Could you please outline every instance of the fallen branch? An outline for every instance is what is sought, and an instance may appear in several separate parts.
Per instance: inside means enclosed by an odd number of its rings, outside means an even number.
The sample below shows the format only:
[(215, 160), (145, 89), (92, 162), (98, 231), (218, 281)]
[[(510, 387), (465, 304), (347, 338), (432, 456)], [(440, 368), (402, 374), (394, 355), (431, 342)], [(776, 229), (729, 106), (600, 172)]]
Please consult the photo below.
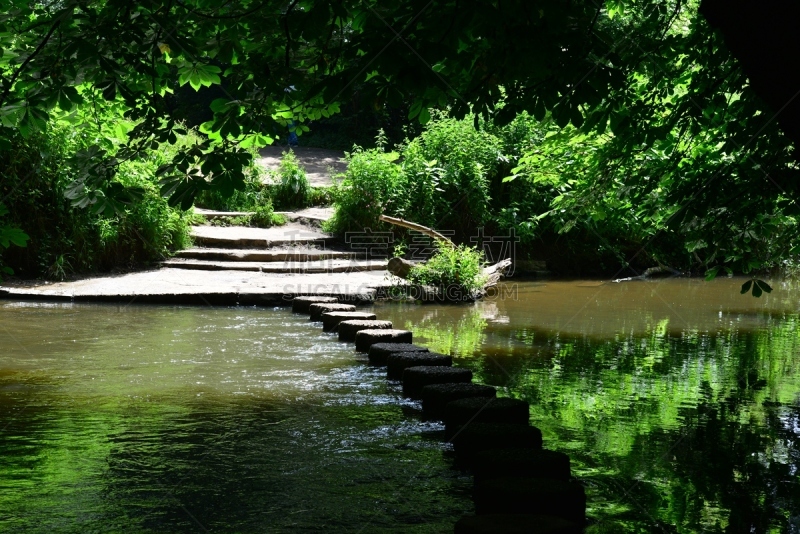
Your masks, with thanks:
[(448, 238), (432, 229), (419, 224), (408, 221), (398, 218), (391, 217), (384, 215), (380, 215), (378, 220), (394, 225), (417, 231), (438, 241), (445, 243), (452, 247), (456, 245)]

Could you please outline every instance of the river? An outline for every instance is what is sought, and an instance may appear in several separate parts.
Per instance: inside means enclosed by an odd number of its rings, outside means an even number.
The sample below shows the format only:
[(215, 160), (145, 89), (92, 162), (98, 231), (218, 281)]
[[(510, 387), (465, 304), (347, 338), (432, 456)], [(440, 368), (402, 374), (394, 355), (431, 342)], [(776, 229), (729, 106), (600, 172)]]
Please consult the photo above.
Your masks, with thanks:
[[(441, 425), (420, 420), (416, 403), (403, 399), (396, 383), (387, 383), (381, 369), (372, 368), (347, 345), (287, 309), (71, 304), (0, 301), (0, 531), (19, 532), (335, 532), (448, 532), (459, 516), (472, 510), (470, 475), (452, 468), (441, 441)], [(710, 281), (680, 279), (616, 284), (596, 281), (508, 282), (496, 296), (473, 305), (439, 306), (379, 302), (372, 307), (379, 318), (413, 331), (417, 342), (454, 356), (456, 365), (472, 368), (478, 380), (531, 403), (531, 422), (543, 430), (546, 447), (571, 454), (574, 474), (586, 485), (594, 532), (800, 532), (800, 332), (800, 289), (789, 282), (772, 282), (775, 290), (759, 299), (739, 294), (740, 278)]]

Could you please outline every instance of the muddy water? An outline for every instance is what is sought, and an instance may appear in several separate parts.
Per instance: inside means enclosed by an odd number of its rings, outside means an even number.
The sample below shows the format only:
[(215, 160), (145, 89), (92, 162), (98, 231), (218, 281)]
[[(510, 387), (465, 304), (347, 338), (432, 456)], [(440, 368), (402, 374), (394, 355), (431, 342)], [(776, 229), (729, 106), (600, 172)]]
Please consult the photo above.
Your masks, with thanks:
[[(0, 531), (20, 532), (316, 532), (447, 532), (459, 515), (471, 511), (469, 475), (450, 469), (435, 424), (421, 422), (397, 388), (353, 355), (352, 345), (341, 344), (314, 325), (284, 309), (64, 305), (0, 302)], [(595, 532), (800, 532), (800, 400), (799, 288), (774, 282), (775, 292), (760, 299), (739, 295), (740, 279), (709, 282), (686, 280), (613, 284), (588, 281), (507, 284), (496, 297), (470, 306), (424, 306), (380, 302), (373, 307), (378, 315), (414, 331), (417, 341), (455, 356), (457, 364), (473, 369), (478, 379), (532, 403), (532, 423), (542, 428), (548, 447), (571, 453), (575, 473), (586, 485)]]
[(532, 423), (543, 429), (547, 447), (570, 453), (575, 473), (585, 481), (595, 532), (800, 532), (800, 317), (800, 290), (792, 284), (773, 282), (774, 292), (759, 299), (740, 294), (741, 279), (713, 280), (672, 280), (616, 284), (586, 281), (508, 284), (496, 298), (468, 307), (378, 306), (378, 313), (414, 330), (417, 338), (435, 350), (455, 354), (457, 365), (472, 368), (481, 381), (503, 388), (504, 394), (528, 400), (532, 405)]

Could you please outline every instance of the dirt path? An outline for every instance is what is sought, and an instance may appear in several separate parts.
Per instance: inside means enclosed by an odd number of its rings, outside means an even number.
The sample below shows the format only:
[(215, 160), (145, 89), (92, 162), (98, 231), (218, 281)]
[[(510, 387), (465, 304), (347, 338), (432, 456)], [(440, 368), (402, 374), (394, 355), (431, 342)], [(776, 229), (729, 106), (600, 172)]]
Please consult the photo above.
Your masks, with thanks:
[[(298, 146), (291, 149), (295, 154), (301, 165), (306, 171), (307, 176), (312, 186), (320, 187), (332, 185), (331, 168), (334, 174), (346, 171), (346, 165), (343, 160), (344, 153), (340, 151)], [(286, 146), (269, 146), (260, 150), (259, 164), (268, 169), (277, 169), (282, 155), (291, 148)]]

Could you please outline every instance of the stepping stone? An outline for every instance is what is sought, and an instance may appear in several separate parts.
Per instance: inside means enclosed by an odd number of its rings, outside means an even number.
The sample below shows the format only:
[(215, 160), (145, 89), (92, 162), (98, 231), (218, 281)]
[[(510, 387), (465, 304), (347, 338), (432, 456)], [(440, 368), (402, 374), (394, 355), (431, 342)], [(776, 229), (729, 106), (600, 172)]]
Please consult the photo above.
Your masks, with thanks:
[[(384, 329), (391, 329), (392, 325), (391, 321), (355, 319), (357, 320), (347, 320), (343, 321), (338, 324), (339, 340), (344, 341), (355, 342), (356, 334), (361, 330)], [(347, 312), (339, 312), (342, 313), (349, 313)]]
[(310, 305), (314, 303), (335, 303), (339, 301), (336, 297), (316, 296), (297, 296), (292, 299), (292, 311), (295, 313), (309, 313)]
[(472, 372), (467, 369), (438, 366), (417, 366), (404, 369), (402, 378), (404, 395), (414, 399), (419, 399), (421, 396), (421, 391), (423, 387), (431, 384), (452, 383), (469, 383), (472, 379)]
[(584, 531), (581, 525), (558, 517), (547, 515), (515, 514), (489, 514), (477, 516), (464, 516), (454, 525), (454, 534), (580, 534)]
[(411, 331), (394, 329), (371, 329), (358, 331), (355, 337), (356, 351), (359, 352), (367, 353), (373, 344), (384, 342), (405, 343), (411, 344), (413, 335)]
[(454, 447), (454, 452), (459, 463), (469, 465), (477, 453), (490, 450), (511, 449), (523, 448), (541, 450), (542, 446), (542, 434), (538, 428), (531, 426), (504, 424), (470, 423), (457, 430), (450, 440)]
[(309, 306), (310, 318), (311, 321), (321, 321), (321, 317), (323, 313), (335, 311), (344, 312), (354, 312), (357, 308), (353, 305), (348, 304), (326, 303), (314, 303)]
[(480, 452), (474, 455), (471, 466), (476, 484), (493, 478), (510, 477), (517, 477), (540, 478), (568, 481), (571, 476), (570, 459), (568, 455), (557, 451), (529, 449), (506, 449)]
[(496, 397), (496, 388), (480, 384), (454, 383), (452, 384), (434, 384), (426, 386), (422, 389), (421, 395), (423, 412), (428, 416), (433, 417), (443, 418), (447, 404), (453, 401), (465, 398), (492, 398)]
[(428, 349), (411, 343), (376, 343), (371, 345), (368, 354), (370, 364), (382, 366), (386, 365), (388, 356), (393, 353), (404, 352), (428, 352)]
[(477, 397), (461, 399), (451, 402), (445, 407), (445, 435), (446, 439), (453, 435), (457, 429), (463, 425), (474, 423), (513, 424), (528, 425), (530, 417), (529, 404), (522, 400), (507, 398), (497, 398), (489, 399)]
[(585, 521), (586, 495), (583, 486), (576, 482), (566, 482), (552, 479), (503, 477), (485, 481), (475, 487), (473, 495), (477, 515), (492, 514), (544, 514), (556, 516), (583, 525)]
[(428, 352), (417, 353), (411, 352), (391, 353), (387, 359), (387, 378), (394, 380), (402, 379), (404, 370), (409, 367), (422, 366), (444, 366), (448, 367), (452, 366), (452, 357), (441, 354)]
[(353, 320), (372, 320), (376, 319), (376, 315), (368, 312), (361, 312), (346, 311), (342, 312), (325, 312), (320, 316), (323, 323), (323, 331), (329, 332), (336, 330), (336, 329), (342, 321)]

